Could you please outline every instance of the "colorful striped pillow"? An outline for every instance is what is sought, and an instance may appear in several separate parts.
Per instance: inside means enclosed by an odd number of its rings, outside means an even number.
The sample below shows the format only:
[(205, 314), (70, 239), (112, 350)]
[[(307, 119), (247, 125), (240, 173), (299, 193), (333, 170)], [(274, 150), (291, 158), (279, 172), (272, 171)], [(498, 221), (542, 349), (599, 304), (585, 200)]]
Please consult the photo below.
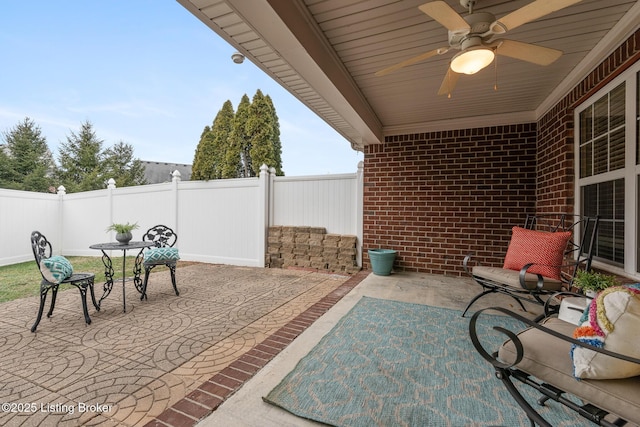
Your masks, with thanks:
[[(640, 340), (638, 340), (638, 331), (640, 327), (640, 284), (611, 287), (599, 293), (586, 309), (581, 320), (581, 325), (574, 332), (573, 337), (578, 340), (594, 346), (636, 358), (640, 358)], [(574, 376), (578, 378), (603, 379), (613, 379), (633, 377), (640, 374), (640, 365), (613, 358), (578, 346), (572, 345), (571, 355), (574, 367)]]

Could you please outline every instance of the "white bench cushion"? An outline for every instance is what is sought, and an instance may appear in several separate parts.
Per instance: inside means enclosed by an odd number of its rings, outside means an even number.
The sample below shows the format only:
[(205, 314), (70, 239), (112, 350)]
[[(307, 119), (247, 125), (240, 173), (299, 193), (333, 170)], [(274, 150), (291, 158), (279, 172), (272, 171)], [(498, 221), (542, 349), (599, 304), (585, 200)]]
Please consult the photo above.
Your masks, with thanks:
[[(504, 284), (518, 289), (522, 289), (519, 280), (519, 271), (495, 267), (479, 266), (475, 266), (472, 270), (473, 277), (474, 276), (490, 280), (493, 282)], [(544, 277), (544, 282), (543, 289), (549, 291), (560, 291), (564, 283), (558, 280)], [(525, 277), (525, 282), (528, 289), (535, 289), (537, 284), (538, 276), (534, 274), (527, 273)]]
[[(573, 375), (573, 365), (570, 357), (571, 343), (559, 339), (534, 328), (529, 328), (518, 334), (524, 349), (524, 357), (517, 367), (521, 370), (541, 380), (634, 423), (640, 424), (640, 377), (610, 380), (594, 380), (586, 379), (578, 380)], [(577, 326), (555, 318), (549, 318), (543, 325), (570, 337)], [(510, 362), (515, 360), (515, 349), (511, 341), (507, 341), (499, 350), (500, 359)]]

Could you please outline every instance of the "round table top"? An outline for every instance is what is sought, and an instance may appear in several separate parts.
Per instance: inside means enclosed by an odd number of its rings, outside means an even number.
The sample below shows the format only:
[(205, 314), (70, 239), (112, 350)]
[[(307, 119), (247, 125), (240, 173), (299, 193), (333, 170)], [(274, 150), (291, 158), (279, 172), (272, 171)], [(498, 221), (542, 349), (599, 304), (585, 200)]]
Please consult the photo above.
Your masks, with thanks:
[(150, 241), (131, 241), (127, 244), (122, 244), (118, 242), (111, 242), (95, 244), (88, 246), (92, 249), (105, 250), (121, 250), (141, 248), (149, 247), (154, 246), (154, 242)]

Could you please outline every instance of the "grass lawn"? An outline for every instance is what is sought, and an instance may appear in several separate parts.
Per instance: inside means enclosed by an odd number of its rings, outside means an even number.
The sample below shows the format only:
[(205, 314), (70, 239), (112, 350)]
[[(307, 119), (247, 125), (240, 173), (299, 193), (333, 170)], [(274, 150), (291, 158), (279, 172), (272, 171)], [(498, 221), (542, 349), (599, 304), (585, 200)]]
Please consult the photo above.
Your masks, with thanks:
[[(36, 266), (35, 260), (27, 262), (0, 267), (0, 302), (5, 302), (20, 298), (39, 295), (40, 283), (42, 278)], [(75, 257), (69, 256), (68, 258), (76, 272), (90, 272), (96, 274), (95, 283), (102, 283), (105, 281), (104, 272), (104, 267), (101, 257)], [(114, 257), (112, 262), (115, 272), (114, 280), (118, 278), (122, 278), (122, 257)], [(128, 257), (126, 262), (127, 274), (131, 276), (135, 258), (134, 256)], [(70, 285), (61, 285), (60, 291), (70, 288), (76, 288)], [(154, 268), (154, 271), (158, 271), (167, 267), (162, 266)]]

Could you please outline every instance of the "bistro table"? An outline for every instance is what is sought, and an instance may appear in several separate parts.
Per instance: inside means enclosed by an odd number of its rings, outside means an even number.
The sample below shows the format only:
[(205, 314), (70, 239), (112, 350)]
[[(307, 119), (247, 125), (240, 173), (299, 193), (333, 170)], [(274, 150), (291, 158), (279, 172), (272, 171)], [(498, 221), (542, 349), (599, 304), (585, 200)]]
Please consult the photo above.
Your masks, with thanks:
[(114, 281), (114, 271), (112, 261), (106, 251), (119, 250), (123, 251), (122, 279), (123, 299), (123, 312), (126, 312), (125, 284), (126, 280), (126, 253), (128, 249), (141, 249), (136, 257), (133, 272), (134, 274), (133, 279), (134, 285), (137, 291), (142, 294), (142, 281), (140, 278), (143, 255), (143, 250), (148, 247), (154, 246), (154, 242), (150, 241), (131, 241), (125, 245), (118, 242), (100, 243), (89, 246), (92, 249), (101, 250), (103, 254), (102, 259), (105, 269), (105, 275), (104, 292), (98, 303), (100, 307), (102, 300), (106, 298), (110, 293), (113, 287)]

